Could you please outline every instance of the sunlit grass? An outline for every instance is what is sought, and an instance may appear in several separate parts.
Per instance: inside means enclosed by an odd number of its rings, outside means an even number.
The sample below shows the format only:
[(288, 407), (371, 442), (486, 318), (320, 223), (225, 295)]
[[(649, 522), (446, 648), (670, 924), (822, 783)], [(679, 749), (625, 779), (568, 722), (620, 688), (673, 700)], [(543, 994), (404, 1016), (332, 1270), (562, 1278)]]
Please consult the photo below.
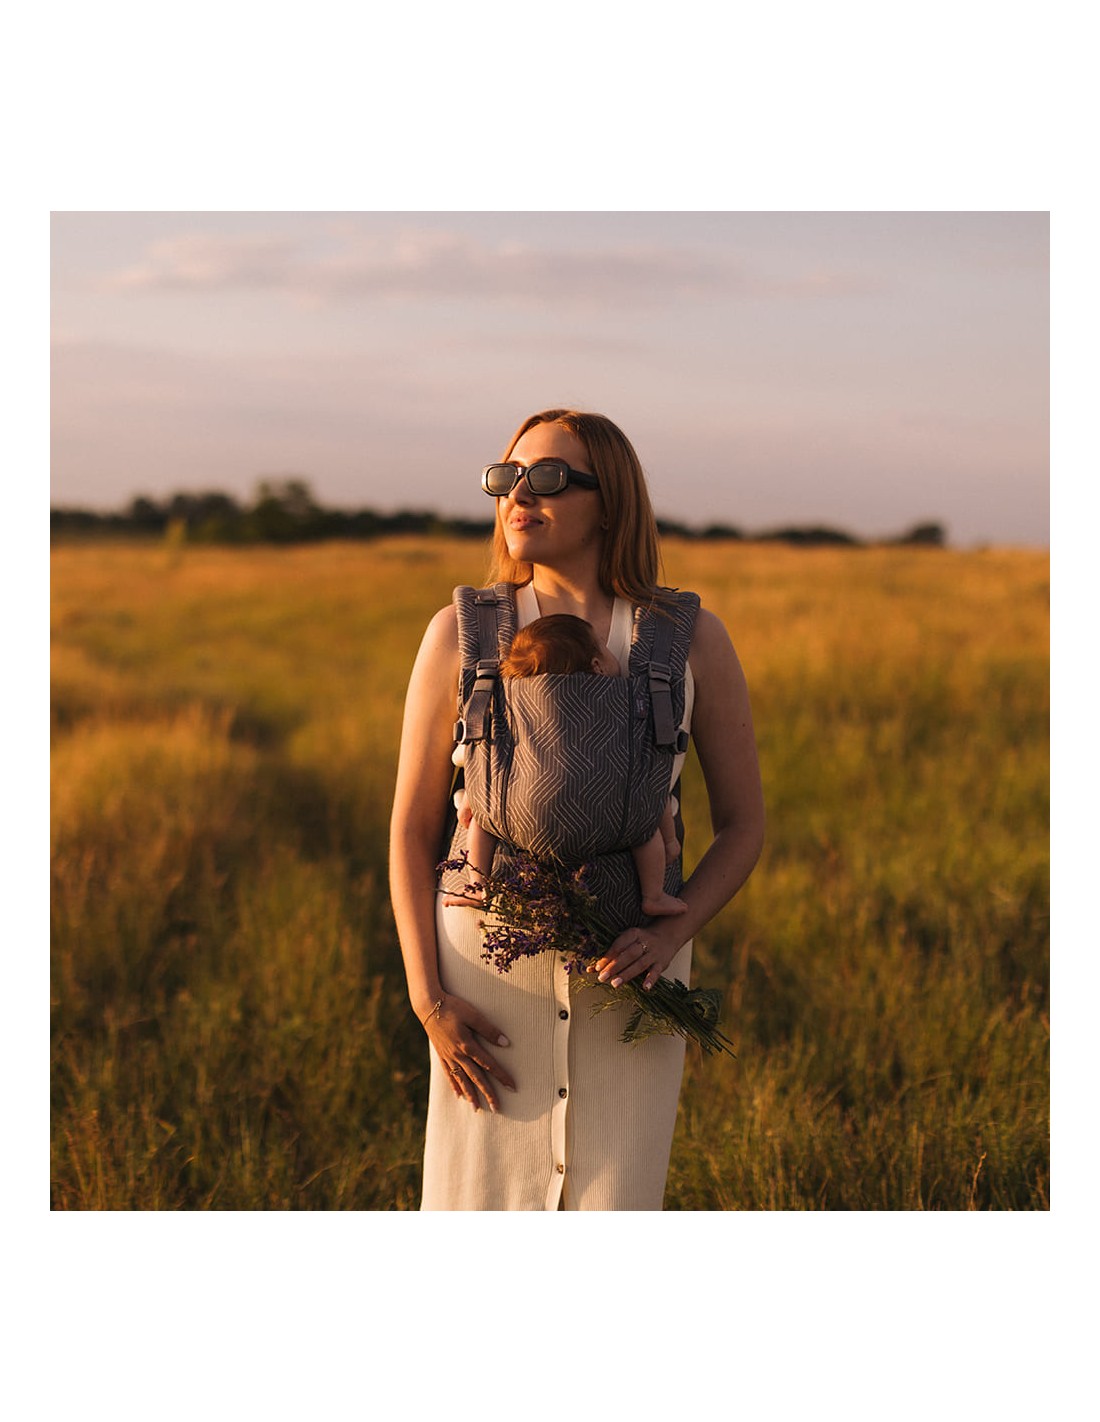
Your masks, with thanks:
[[(478, 544), (397, 540), (276, 550), (115, 545), (60, 547), (53, 556), (53, 1204), (69, 1208), (415, 1208), (426, 1093), (425, 1039), (410, 1013), (386, 893), (385, 837), (405, 682), (423, 625), (456, 583), (482, 580)], [(728, 987), (726, 1015), (738, 1061), (689, 1058), (666, 1204), (679, 1209), (1046, 1208), (1049, 1193), (1047, 556), (1035, 552), (668, 545), (667, 581), (696, 588), (731, 629), (752, 689), (769, 814), (768, 845), (753, 880), (696, 941), (697, 980)], [(684, 789), (688, 865), (705, 846), (706, 797), (691, 758)]]

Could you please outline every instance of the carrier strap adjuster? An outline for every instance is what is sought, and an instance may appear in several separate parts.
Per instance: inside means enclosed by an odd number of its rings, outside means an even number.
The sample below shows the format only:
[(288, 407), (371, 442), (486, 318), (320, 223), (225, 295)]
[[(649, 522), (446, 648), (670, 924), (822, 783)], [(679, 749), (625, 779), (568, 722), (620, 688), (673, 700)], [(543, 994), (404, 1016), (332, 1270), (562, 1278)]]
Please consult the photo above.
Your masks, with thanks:
[[(456, 739), (463, 744), (484, 739), (486, 733), (485, 726), (492, 702), (500, 664), (498, 658), (488, 658), (477, 661), (476, 676), (464, 715), (456, 725)], [(462, 735), (457, 735), (460, 727)]]
[(649, 670), (650, 696), (654, 727), (654, 742), (660, 748), (672, 748), (678, 744), (678, 732), (673, 713), (671, 690), (671, 668), (662, 663), (651, 662)]

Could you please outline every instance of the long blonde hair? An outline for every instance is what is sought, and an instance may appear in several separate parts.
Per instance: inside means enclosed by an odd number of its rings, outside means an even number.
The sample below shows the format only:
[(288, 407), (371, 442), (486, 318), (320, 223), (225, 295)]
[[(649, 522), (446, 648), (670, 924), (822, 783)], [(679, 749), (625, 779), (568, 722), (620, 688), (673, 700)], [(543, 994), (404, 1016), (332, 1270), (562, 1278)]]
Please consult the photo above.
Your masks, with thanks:
[[(650, 605), (656, 600), (660, 558), (657, 527), (642, 466), (629, 440), (613, 422), (603, 415), (556, 408), (531, 415), (517, 428), (502, 457), (506, 462), (520, 438), (532, 428), (543, 423), (556, 424), (581, 441), (587, 453), (589, 468), (599, 478), (599, 495), (606, 525), (600, 558), (599, 579), (603, 589), (637, 604)], [(529, 583), (533, 575), (532, 564), (514, 560), (509, 554), (500, 517), (498, 513), (492, 541), (489, 582)]]

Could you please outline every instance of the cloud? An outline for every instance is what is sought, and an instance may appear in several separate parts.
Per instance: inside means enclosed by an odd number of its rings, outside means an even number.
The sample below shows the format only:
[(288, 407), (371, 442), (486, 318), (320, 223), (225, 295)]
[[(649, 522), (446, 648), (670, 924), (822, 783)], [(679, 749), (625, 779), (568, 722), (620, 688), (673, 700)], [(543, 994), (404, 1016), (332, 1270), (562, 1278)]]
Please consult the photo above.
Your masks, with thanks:
[(651, 304), (671, 300), (735, 297), (819, 298), (862, 294), (874, 289), (865, 274), (817, 268), (772, 273), (744, 264), (735, 252), (642, 242), (598, 245), (579, 241), (566, 247), (511, 240), (481, 239), (457, 232), (410, 228), (400, 233), (325, 235), (311, 242), (280, 237), (191, 234), (152, 243), (138, 264), (106, 278), (105, 287), (116, 292), (279, 292), (310, 304), (376, 299), (474, 300), (513, 305)]
[(151, 243), (142, 262), (106, 278), (102, 284), (106, 290), (213, 290), (236, 286), (264, 288), (279, 284), (295, 260), (299, 244), (286, 239), (270, 237), (228, 237), (198, 234), (189, 234)]

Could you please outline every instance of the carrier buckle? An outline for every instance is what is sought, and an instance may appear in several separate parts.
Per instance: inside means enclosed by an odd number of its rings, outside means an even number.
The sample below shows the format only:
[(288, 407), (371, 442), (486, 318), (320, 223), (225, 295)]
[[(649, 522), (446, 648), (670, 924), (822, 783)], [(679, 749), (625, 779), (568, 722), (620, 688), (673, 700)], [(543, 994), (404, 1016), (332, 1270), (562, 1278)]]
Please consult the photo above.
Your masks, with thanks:
[(651, 661), (649, 669), (650, 699), (653, 718), (654, 744), (663, 749), (672, 749), (677, 743), (677, 728), (673, 717), (671, 687), (671, 668), (665, 663)]

